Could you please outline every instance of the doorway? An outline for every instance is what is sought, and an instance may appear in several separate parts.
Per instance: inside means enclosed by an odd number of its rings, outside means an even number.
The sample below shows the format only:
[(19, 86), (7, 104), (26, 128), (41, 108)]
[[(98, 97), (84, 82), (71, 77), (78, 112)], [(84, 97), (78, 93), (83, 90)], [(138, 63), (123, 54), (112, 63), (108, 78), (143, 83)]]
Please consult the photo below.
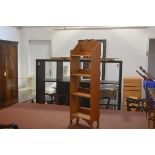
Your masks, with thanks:
[[(32, 87), (35, 87), (36, 79), (36, 59), (50, 59), (52, 55), (51, 44), (51, 40), (30, 40), (29, 43), (30, 50), (29, 59), (29, 76), (31, 79), (31, 83)], [(46, 68), (46, 73), (44, 73), (48, 76), (52, 75), (51, 74), (51, 67), (47, 65)]]

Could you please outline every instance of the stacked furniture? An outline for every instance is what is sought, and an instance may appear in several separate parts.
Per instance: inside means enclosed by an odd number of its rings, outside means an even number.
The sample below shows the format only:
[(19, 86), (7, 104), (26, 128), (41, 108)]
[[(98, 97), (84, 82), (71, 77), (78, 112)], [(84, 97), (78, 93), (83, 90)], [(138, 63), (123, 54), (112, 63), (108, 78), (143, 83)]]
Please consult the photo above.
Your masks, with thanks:
[[(73, 50), (71, 50), (70, 57), (70, 108), (70, 125), (72, 124), (72, 120), (76, 117), (76, 123), (78, 123), (80, 118), (84, 120), (88, 123), (91, 128), (93, 127), (93, 122), (96, 121), (97, 123), (97, 128), (99, 128), (99, 115), (100, 117), (99, 108), (100, 88), (100, 56), (101, 46), (100, 42), (99, 42), (95, 40), (86, 40), (79, 42)], [(90, 83), (89, 88), (84, 88), (80, 86), (80, 79), (84, 77), (90, 79)], [(80, 107), (80, 103), (79, 102), (80, 98), (88, 98), (90, 102), (90, 103), (89, 107)], [(89, 68), (87, 69), (83, 69), (83, 67), (81, 63), (80, 62), (81, 59), (86, 58), (87, 56), (90, 61)]]
[(131, 97), (135, 99), (137, 98), (141, 98), (142, 86), (142, 79), (138, 77), (128, 76), (129, 77), (124, 77), (123, 80), (123, 105), (122, 103), (123, 107), (123, 110), (127, 111), (125, 110), (127, 110), (126, 99), (129, 97)]
[[(70, 79), (64, 79), (63, 74), (63, 67), (65, 63), (69, 63), (70, 65), (70, 58), (68, 57), (54, 57), (50, 59), (37, 59), (36, 62), (36, 103), (45, 103), (45, 97), (46, 93), (45, 88), (46, 82), (56, 83), (56, 94), (62, 94), (62, 93), (66, 94), (66, 98), (65, 96), (58, 97), (57, 103), (60, 104), (68, 103), (66, 104), (69, 105), (70, 103), (69, 97)], [(122, 87), (122, 67), (123, 63), (122, 60), (110, 60), (100, 58), (100, 64), (118, 64), (119, 67), (118, 68), (119, 73), (118, 77), (119, 81), (102, 80), (102, 74), (103, 76), (102, 69), (101, 70), (101, 78), (100, 82), (101, 92), (101, 98), (102, 96), (102, 87), (104, 84), (107, 88), (107, 85), (111, 85), (118, 86), (118, 99), (116, 105), (117, 103), (118, 110), (121, 110), (121, 105)], [(56, 67), (55, 68), (51, 68), (51, 70), (53, 73), (55, 69), (56, 71), (56, 78), (46, 78), (45, 75), (46, 66), (45, 64), (50, 62), (52, 63), (56, 63)], [(81, 86), (88, 86), (90, 82), (88, 79), (82, 79), (81, 82)], [(81, 58), (81, 63), (85, 62), (87, 61), (88, 62), (90, 60), (82, 59)]]
[(148, 129), (150, 126), (150, 121), (153, 121), (153, 128), (155, 128), (155, 107), (154, 109), (155, 105), (155, 81), (151, 81), (145, 80), (143, 82), (143, 86), (145, 91), (146, 105), (146, 115), (148, 119)]

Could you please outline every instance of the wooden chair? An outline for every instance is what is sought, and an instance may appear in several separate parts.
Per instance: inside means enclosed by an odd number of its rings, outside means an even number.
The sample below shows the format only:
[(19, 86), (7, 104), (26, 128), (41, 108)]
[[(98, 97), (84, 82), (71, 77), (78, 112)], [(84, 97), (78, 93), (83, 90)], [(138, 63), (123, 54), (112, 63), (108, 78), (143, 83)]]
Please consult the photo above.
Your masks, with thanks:
[(45, 94), (45, 102), (55, 104), (57, 103), (57, 94), (55, 93), (50, 93), (52, 94), (46, 93)]
[(63, 104), (67, 105), (69, 101), (67, 100), (69, 100), (68, 91), (68, 85), (67, 87), (65, 82), (58, 82), (60, 83), (56, 86), (57, 85), (52, 85), (50, 86), (49, 84), (45, 91), (45, 102), (49, 103), (60, 104), (61, 104), (61, 99), (65, 101), (64, 102)]
[[(100, 100), (107, 99), (106, 108), (107, 109), (109, 109), (109, 107), (111, 99), (116, 99), (117, 97), (117, 90), (116, 86), (112, 85), (100, 85)], [(113, 109), (117, 108), (116, 107), (116, 105), (112, 105), (115, 107)], [(103, 103), (99, 104), (102, 105), (106, 105)]]
[(154, 104), (155, 104), (150, 94), (148, 89), (146, 87), (145, 91), (146, 97), (146, 111), (145, 109), (146, 113), (146, 117), (148, 118), (148, 129), (150, 126), (150, 121), (154, 121)]
[(57, 103), (57, 95), (56, 91), (57, 87), (56, 89), (56, 83), (52, 83), (54, 84), (47, 85), (45, 89), (45, 102), (50, 103)]
[(127, 111), (131, 111), (131, 109), (135, 109), (136, 112), (141, 112), (145, 111), (145, 101), (147, 100), (135, 97), (127, 97), (126, 99), (127, 107)]

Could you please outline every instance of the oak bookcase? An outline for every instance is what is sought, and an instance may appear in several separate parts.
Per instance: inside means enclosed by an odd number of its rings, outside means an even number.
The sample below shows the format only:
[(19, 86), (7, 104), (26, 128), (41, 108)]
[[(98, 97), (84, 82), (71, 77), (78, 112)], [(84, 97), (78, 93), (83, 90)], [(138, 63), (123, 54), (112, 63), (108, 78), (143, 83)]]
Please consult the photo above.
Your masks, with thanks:
[[(76, 123), (79, 123), (79, 119), (82, 119), (86, 121), (90, 127), (91, 128), (93, 128), (93, 124), (95, 120), (97, 123), (97, 128), (99, 128), (99, 120), (100, 114), (99, 110), (100, 86), (100, 59), (101, 43), (95, 40), (82, 40), (84, 41), (80, 41), (70, 53), (70, 104), (70, 125), (72, 124), (72, 120), (75, 118), (76, 119)], [(90, 87), (88, 88), (84, 88), (80, 87), (80, 82), (82, 78), (85, 78), (90, 79)], [(81, 98), (88, 98), (90, 101), (90, 106), (88, 107), (80, 107), (79, 100)], [(83, 69), (82, 64), (83, 63), (80, 63), (81, 59), (87, 59), (85, 58), (90, 59), (89, 64), (87, 69)]]

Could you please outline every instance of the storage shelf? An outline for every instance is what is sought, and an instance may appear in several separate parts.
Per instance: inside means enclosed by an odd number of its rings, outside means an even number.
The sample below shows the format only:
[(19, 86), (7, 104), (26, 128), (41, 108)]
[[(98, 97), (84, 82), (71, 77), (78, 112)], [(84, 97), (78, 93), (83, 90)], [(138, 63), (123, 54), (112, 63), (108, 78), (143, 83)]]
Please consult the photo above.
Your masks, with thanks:
[(81, 53), (73, 54), (70, 56), (76, 57), (80, 56), (85, 57), (86, 56), (91, 57), (91, 53), (89, 52), (87, 53)]
[[(70, 87), (70, 103), (71, 101), (70, 110), (70, 123), (71, 125), (74, 118), (77, 118), (76, 124), (77, 123), (79, 122), (79, 118), (86, 120), (90, 127), (93, 128), (93, 122), (96, 121), (97, 123), (97, 128), (99, 128), (99, 96), (98, 98), (99, 94), (100, 73), (99, 75), (100, 69), (100, 60), (101, 43), (93, 39), (92, 40), (88, 40), (80, 41), (71, 52), (70, 54), (71, 58), (71, 67), (70, 74), (71, 78)], [(89, 108), (86, 108), (80, 107), (80, 101), (79, 97), (86, 98), (90, 99), (89, 100)], [(90, 82), (87, 86), (86, 88), (81, 85), (80, 86), (81, 78), (79, 77), (85, 77)], [(81, 61), (88, 61), (88, 67), (84, 68), (84, 65), (83, 68), (80, 64)]]
[(76, 73), (71, 75), (71, 76), (75, 76), (82, 77), (80, 76), (84, 77), (91, 78), (91, 76), (92, 75), (88, 74)]
[(84, 107), (79, 107), (78, 110), (78, 112), (83, 113), (89, 115), (90, 115), (90, 108)]
[(90, 98), (90, 94), (81, 92), (74, 92), (76, 93), (72, 93), (72, 95), (81, 97)]
[(79, 112), (77, 112), (71, 115), (74, 117), (81, 118), (85, 120), (90, 120), (90, 115)]

